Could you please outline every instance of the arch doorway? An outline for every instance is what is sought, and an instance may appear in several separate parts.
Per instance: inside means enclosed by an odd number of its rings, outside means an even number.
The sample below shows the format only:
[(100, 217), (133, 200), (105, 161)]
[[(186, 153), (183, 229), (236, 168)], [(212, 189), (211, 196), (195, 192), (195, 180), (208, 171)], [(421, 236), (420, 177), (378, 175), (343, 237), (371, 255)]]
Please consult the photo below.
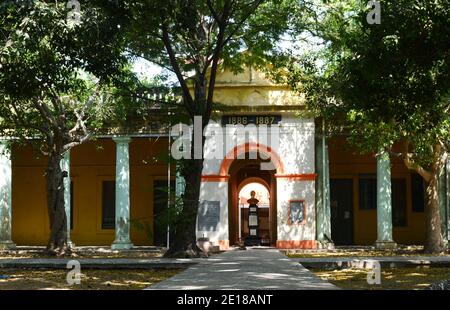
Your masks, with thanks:
[[(276, 190), (275, 171), (261, 170), (260, 166), (262, 159), (242, 159), (234, 160), (229, 169), (229, 231), (230, 245), (236, 245), (239, 240), (243, 240), (249, 234), (248, 221), (248, 205), (247, 201), (250, 197), (250, 193), (253, 189), (256, 193), (256, 197), (259, 201), (258, 207), (259, 236), (262, 245), (275, 246), (277, 238)], [(246, 158), (252, 158), (247, 155)]]

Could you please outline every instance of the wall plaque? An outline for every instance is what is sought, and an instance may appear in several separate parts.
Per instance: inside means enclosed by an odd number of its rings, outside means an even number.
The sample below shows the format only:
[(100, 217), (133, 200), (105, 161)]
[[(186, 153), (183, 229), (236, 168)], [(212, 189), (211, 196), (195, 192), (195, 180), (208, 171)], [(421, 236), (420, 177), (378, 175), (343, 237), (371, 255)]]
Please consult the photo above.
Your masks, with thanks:
[(267, 125), (269, 126), (279, 124), (281, 121), (281, 115), (226, 115), (222, 117), (222, 126), (231, 125), (246, 125), (250, 124), (261, 125)]
[(290, 225), (295, 224), (304, 224), (306, 218), (305, 201), (303, 200), (291, 200), (289, 203), (288, 218), (288, 222)]
[(199, 208), (198, 212), (198, 216), (197, 229), (200, 231), (218, 231), (218, 226), (220, 219), (220, 201), (208, 201), (206, 200), (201, 202)]

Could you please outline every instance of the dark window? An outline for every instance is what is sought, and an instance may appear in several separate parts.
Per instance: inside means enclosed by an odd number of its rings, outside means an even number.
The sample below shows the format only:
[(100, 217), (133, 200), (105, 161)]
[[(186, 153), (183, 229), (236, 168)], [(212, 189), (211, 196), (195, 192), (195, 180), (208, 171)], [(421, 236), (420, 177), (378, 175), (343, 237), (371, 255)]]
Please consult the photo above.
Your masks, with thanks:
[(406, 191), (406, 179), (392, 179), (392, 222), (394, 227), (402, 227), (407, 226), (407, 222)]
[[(153, 185), (153, 205), (154, 227), (154, 245), (159, 246), (166, 246), (167, 240), (167, 226), (170, 222), (167, 205), (168, 201), (168, 193), (169, 193), (167, 180), (154, 180)], [(175, 190), (175, 181), (171, 181), (170, 186), (170, 191), (172, 194)], [(173, 235), (171, 230), (172, 237)]]
[(72, 231), (73, 227), (73, 217), (74, 211), (73, 213), (74, 207), (74, 196), (73, 198), (74, 192), (74, 188), (73, 181), (71, 181), (70, 184), (70, 228)]
[(359, 209), (365, 210), (369, 210), (376, 209), (377, 199), (377, 181), (375, 175), (359, 175)]
[(102, 229), (115, 229), (115, 181), (103, 181), (102, 184)]
[(412, 210), (415, 212), (424, 212), (425, 199), (424, 190), (425, 190), (424, 185), (423, 178), (418, 174), (411, 174), (411, 180)]

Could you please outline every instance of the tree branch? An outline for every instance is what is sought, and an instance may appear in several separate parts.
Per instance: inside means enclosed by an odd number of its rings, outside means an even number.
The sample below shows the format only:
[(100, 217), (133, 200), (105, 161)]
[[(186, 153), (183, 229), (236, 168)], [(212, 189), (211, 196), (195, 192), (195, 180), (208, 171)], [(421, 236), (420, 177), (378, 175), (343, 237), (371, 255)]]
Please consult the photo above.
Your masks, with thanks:
[[(217, 72), (220, 57), (224, 44), (224, 40), (225, 32), (227, 25), (226, 21), (229, 17), (229, 13), (231, 8), (231, 4), (228, 0), (224, 6), (224, 8), (220, 18), (224, 22), (218, 23), (219, 27), (219, 31), (216, 45), (212, 59), (212, 63), (209, 81), (208, 86), (208, 91), (206, 103), (206, 116), (210, 116), (212, 109), (213, 98)], [(208, 122), (210, 120), (205, 118), (204, 122)], [(208, 67), (208, 65), (205, 66)]]
[(419, 175), (421, 175), (426, 182), (430, 182), (432, 178), (432, 174), (416, 163), (412, 160), (412, 156), (409, 152), (409, 142), (405, 139), (402, 146), (403, 148), (402, 156), (405, 164), (408, 169), (416, 171)]
[(194, 106), (194, 102), (187, 85), (186, 81), (183, 76), (171, 44), (168, 32), (167, 26), (163, 23), (162, 25), (163, 41), (165, 47), (168, 54), (171, 65), (178, 79), (184, 95), (184, 99), (186, 100), (186, 106), (191, 116), (193, 116)]

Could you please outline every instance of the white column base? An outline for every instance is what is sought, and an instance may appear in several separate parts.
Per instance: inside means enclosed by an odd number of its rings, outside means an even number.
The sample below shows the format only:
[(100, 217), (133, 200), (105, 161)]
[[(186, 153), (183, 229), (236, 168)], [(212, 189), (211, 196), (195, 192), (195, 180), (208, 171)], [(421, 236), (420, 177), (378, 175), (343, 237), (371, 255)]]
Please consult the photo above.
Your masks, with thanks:
[(116, 242), (116, 241), (112, 243), (111, 248), (113, 250), (128, 250), (132, 248), (133, 246), (134, 245), (130, 242)]
[(335, 246), (333, 242), (327, 241), (317, 241), (317, 245), (318, 249), (334, 250), (335, 248)]
[(376, 248), (379, 249), (396, 249), (397, 247), (397, 243), (393, 241), (376, 241), (375, 244)]
[(71, 241), (70, 240), (67, 242), (67, 246), (69, 249), (73, 249), (75, 246), (75, 244)]
[(0, 250), (8, 250), (13, 249), (17, 246), (16, 245), (14, 242), (10, 241), (0, 241)]

